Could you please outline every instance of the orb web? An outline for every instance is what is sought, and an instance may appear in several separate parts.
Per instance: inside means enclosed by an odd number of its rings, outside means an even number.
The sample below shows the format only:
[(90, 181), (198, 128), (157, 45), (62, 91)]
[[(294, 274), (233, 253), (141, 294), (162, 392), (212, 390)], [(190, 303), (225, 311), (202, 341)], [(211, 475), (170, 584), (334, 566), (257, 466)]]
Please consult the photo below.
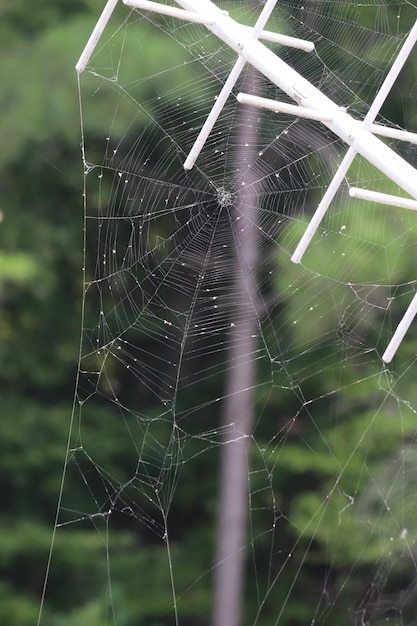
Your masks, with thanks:
[[(191, 171), (183, 168), (185, 160), (237, 56), (202, 25), (119, 6), (79, 81), (84, 175), (85, 255), (82, 335), (73, 420), (56, 528), (55, 551), (68, 533), (84, 532), (95, 541), (101, 623), (208, 623), (213, 602), (212, 581), (221, 562), (214, 547), (221, 457), (227, 445), (244, 441), (247, 525), (243, 544), (245, 591), (243, 602), (244, 624), (409, 624), (414, 620), (417, 528), (413, 500), (416, 423), (415, 380), (416, 326), (412, 326), (393, 364), (386, 366), (380, 356), (415, 289), (416, 213), (349, 197), (349, 188), (359, 186), (398, 195), (396, 186), (360, 156), (353, 163), (300, 265), (291, 263), (291, 254), (346, 152), (342, 142), (318, 122), (239, 104), (235, 96), (249, 87), (263, 97), (288, 101), (275, 86), (246, 66)], [(266, 44), (358, 120), (364, 116), (417, 15), (414, 2), (280, 1), (268, 22), (268, 30), (314, 41), (315, 49), (311, 54), (270, 43)], [(415, 125), (415, 55), (375, 121), (412, 130)], [(224, 1), (220, 5), (243, 23), (254, 25), (261, 6)], [(386, 142), (416, 166), (415, 146), (389, 138)], [(242, 428), (238, 398), (254, 417), (250, 430)], [(56, 576), (53, 553), (49, 581)]]

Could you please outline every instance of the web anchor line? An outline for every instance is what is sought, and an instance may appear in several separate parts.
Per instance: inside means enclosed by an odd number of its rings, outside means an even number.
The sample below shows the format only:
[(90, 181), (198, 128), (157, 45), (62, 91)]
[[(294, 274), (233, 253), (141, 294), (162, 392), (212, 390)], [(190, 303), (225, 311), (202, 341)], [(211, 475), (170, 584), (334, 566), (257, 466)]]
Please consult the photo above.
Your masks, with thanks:
[[(362, 122), (354, 119), (344, 108), (339, 106), (262, 43), (260, 38), (309, 51), (314, 49), (313, 43), (265, 31), (264, 27), (278, 0), (267, 0), (253, 29), (234, 20), (211, 0), (175, 0), (176, 5), (167, 5), (149, 0), (123, 0), (124, 4), (133, 8), (168, 15), (179, 19), (202, 24), (237, 53), (238, 58), (184, 164), (185, 169), (192, 168), (235, 85), (238, 78), (246, 63), (249, 63), (292, 99), (296, 105), (270, 101), (245, 94), (238, 94), (239, 102), (267, 108), (277, 112), (313, 119), (323, 124), (350, 147), (347, 151), (292, 257), (293, 262), (300, 263), (302, 258), (357, 154), (362, 156), (415, 200), (417, 200), (417, 170), (409, 163), (380, 140), (376, 135), (417, 143), (417, 134), (375, 124), (375, 120), (393, 85), (417, 41), (417, 20), (409, 33), (374, 100)], [(117, 4), (117, 0), (109, 0), (76, 66), (78, 73), (84, 70)], [(417, 293), (393, 336), (389, 345), (382, 358), (387, 363), (391, 361), (404, 336), (417, 313)], [(383, 202), (392, 206), (415, 209), (412, 200), (397, 198), (384, 194)], [(369, 200), (381, 202), (382, 198), (375, 192)]]

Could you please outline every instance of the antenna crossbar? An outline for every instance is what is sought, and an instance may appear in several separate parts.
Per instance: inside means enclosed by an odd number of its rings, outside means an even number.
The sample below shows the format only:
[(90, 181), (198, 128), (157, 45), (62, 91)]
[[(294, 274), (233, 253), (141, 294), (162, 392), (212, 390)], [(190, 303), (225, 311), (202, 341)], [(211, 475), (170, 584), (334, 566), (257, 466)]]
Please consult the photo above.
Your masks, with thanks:
[[(293, 262), (299, 263), (345, 177), (355, 157), (358, 153), (412, 197), (412, 201), (371, 191), (366, 199), (415, 210), (417, 198), (417, 170), (375, 135), (417, 143), (417, 134), (376, 124), (375, 120), (393, 85), (417, 41), (417, 20), (406, 39), (365, 117), (362, 121), (355, 120), (347, 110), (339, 106), (261, 42), (260, 38), (309, 51), (314, 49), (314, 43), (270, 32), (264, 29), (277, 0), (266, 0), (254, 28), (236, 22), (227, 12), (222, 10), (211, 0), (175, 0), (177, 5), (168, 5), (148, 0), (123, 0), (124, 4), (136, 8), (155, 12), (203, 25), (239, 55), (224, 85), (184, 164), (185, 169), (192, 168), (235, 85), (246, 63), (249, 63), (294, 101), (294, 105), (243, 94), (237, 96), (239, 102), (267, 108), (274, 111), (311, 119), (323, 124), (347, 145), (348, 149), (292, 257)], [(76, 66), (78, 73), (84, 70), (117, 4), (117, 0), (109, 0)], [(387, 362), (391, 359), (403, 336), (417, 310), (417, 295), (411, 304), (397, 330), (383, 358)], [(355, 190), (350, 194), (363, 199), (365, 190)]]

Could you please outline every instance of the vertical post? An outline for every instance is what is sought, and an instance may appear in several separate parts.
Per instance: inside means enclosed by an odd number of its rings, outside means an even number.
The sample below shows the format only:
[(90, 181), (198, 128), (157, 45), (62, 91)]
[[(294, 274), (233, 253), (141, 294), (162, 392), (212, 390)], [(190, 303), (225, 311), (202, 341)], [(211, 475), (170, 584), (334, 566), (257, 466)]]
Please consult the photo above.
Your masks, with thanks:
[[(217, 550), (215, 567), (213, 621), (213, 626), (239, 626), (241, 622), (246, 554), (245, 550), (249, 504), (248, 459), (254, 419), (254, 402), (253, 391), (256, 373), (253, 355), (256, 350), (257, 319), (256, 310), (257, 289), (256, 274), (258, 263), (258, 230), (257, 226), (259, 187), (243, 176), (236, 194), (234, 206), (229, 208), (236, 243), (235, 274), (235, 291), (237, 298), (232, 315), (229, 358), (231, 365), (226, 386), (226, 398), (223, 413), (224, 443), (221, 449), (221, 466), (217, 534)], [(250, 172), (247, 166), (253, 161), (256, 153), (257, 135), (256, 108), (243, 106), (239, 109), (238, 128), (241, 135), (235, 158), (236, 172)], [(247, 85), (254, 93), (255, 83), (254, 69), (249, 68), (246, 78)]]

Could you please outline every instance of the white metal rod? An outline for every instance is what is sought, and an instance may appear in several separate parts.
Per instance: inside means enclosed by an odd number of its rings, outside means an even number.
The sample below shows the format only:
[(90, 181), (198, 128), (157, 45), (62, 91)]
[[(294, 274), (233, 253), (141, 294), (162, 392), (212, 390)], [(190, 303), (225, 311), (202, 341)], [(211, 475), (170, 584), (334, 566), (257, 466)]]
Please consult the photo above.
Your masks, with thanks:
[[(169, 5), (163, 5), (152, 0), (123, 0), (124, 4), (133, 8), (147, 10), (156, 13), (178, 18), (182, 20), (205, 25), (211, 25), (213, 21), (192, 11), (182, 9)], [(259, 38), (263, 40), (268, 41), (289, 47), (300, 49), (309, 52), (314, 50), (314, 43), (309, 41), (264, 30), (260, 31)], [(243, 27), (249, 32), (253, 32), (253, 27), (247, 26)]]
[[(361, 132), (370, 130), (378, 113), (417, 39), (417, 21), (416, 21), (382, 85), (361, 125)], [(328, 189), (292, 257), (293, 262), (297, 263), (301, 262), (304, 253), (326, 212), (330, 203), (343, 179), (355, 155), (348, 151), (347, 155), (348, 159), (343, 161), (342, 175), (337, 177), (338, 172), (332, 182), (332, 193)], [(398, 181), (398, 170), (401, 166), (396, 159), (390, 158), (388, 170), (381, 166), (381, 154), (378, 155), (378, 151), (374, 151), (372, 146), (358, 141), (358, 136), (353, 135), (354, 139), (351, 145), (356, 147), (357, 151), (397, 183)], [(403, 183), (399, 183), (401, 187), (417, 199), (417, 185), (413, 183), (411, 191), (407, 180), (403, 179)], [(407, 165), (408, 175), (411, 175), (410, 166), (405, 160), (403, 163)], [(414, 172), (413, 176), (416, 184), (417, 181), (417, 171), (413, 168)], [(341, 180), (337, 186), (333, 186), (334, 180)]]
[(372, 133), (377, 135), (400, 140), (408, 142), (413, 144), (417, 144), (417, 134), (411, 132), (398, 129), (391, 127), (387, 127), (380, 124), (371, 124), (370, 129)]
[(349, 195), (354, 198), (386, 205), (413, 210), (417, 210), (417, 201), (410, 199), (374, 191), (352, 187), (349, 191)]
[[(306, 52), (311, 52), (314, 50), (315, 46), (313, 42), (276, 33), (270, 31), (262, 30), (259, 35), (259, 39), (260, 39), (285, 46), (302, 50)], [(250, 32), (254, 29), (248, 26), (244, 27)]]
[(317, 121), (328, 122), (332, 119), (328, 114), (317, 111), (310, 110), (299, 106), (273, 100), (240, 92), (237, 96), (237, 99), (239, 103), (247, 104), (266, 109), (276, 112), (280, 112)]
[(369, 129), (375, 118), (379, 112), (400, 72), (409, 56), (417, 40), (417, 20), (409, 33), (386, 77), (382, 85), (370, 107), (367, 114), (364, 119), (363, 124), (363, 129)]
[(351, 164), (357, 152), (351, 147), (347, 152), (338, 169), (334, 177), (326, 191), (298, 245), (291, 258), (292, 262), (296, 263), (300, 263), (305, 251), (318, 228), (330, 204), (344, 179)]
[(351, 144), (353, 148), (372, 164), (411, 196), (417, 200), (417, 170), (409, 163), (370, 132), (365, 130), (358, 132)]
[[(299, 106), (281, 102), (244, 93), (241, 93), (236, 97), (239, 102), (278, 112), (285, 113), (314, 120), (325, 122), (331, 121), (331, 117), (328, 114), (303, 108)], [(372, 133), (377, 135), (409, 142), (417, 145), (417, 133), (414, 133), (391, 127), (387, 127), (380, 124), (371, 124), (370, 129)], [(358, 121), (356, 123), (362, 127), (362, 122)]]
[(417, 313), (417, 293), (416, 293), (398, 326), (389, 344), (382, 357), (382, 360), (387, 363), (391, 362), (397, 350)]
[[(239, 56), (212, 108), (208, 117), (201, 130), (188, 156), (184, 163), (184, 169), (189, 170), (193, 167), (213, 127), (245, 65), (246, 61), (240, 56)], [(250, 33), (250, 38), (253, 39), (257, 37), (263, 28), (275, 6), (277, 0), (267, 0), (267, 1), (254, 27)], [(213, 6), (218, 10), (217, 6)]]
[(185, 170), (191, 170), (195, 163), (224, 106), (246, 63), (242, 57), (239, 57), (232, 69), (211, 110), (192, 147), (185, 161), (183, 166)]
[(92, 54), (117, 4), (118, 0), (108, 0), (108, 1), (83, 51), (76, 65), (77, 72), (80, 73), (84, 70)]
[(189, 22), (202, 24), (208, 26), (213, 24), (213, 19), (207, 18), (203, 15), (198, 14), (192, 11), (184, 10), (174, 6), (165, 5), (149, 0), (123, 0), (124, 4), (133, 8), (136, 8), (154, 12), (154, 13), (161, 14), (181, 19)]

